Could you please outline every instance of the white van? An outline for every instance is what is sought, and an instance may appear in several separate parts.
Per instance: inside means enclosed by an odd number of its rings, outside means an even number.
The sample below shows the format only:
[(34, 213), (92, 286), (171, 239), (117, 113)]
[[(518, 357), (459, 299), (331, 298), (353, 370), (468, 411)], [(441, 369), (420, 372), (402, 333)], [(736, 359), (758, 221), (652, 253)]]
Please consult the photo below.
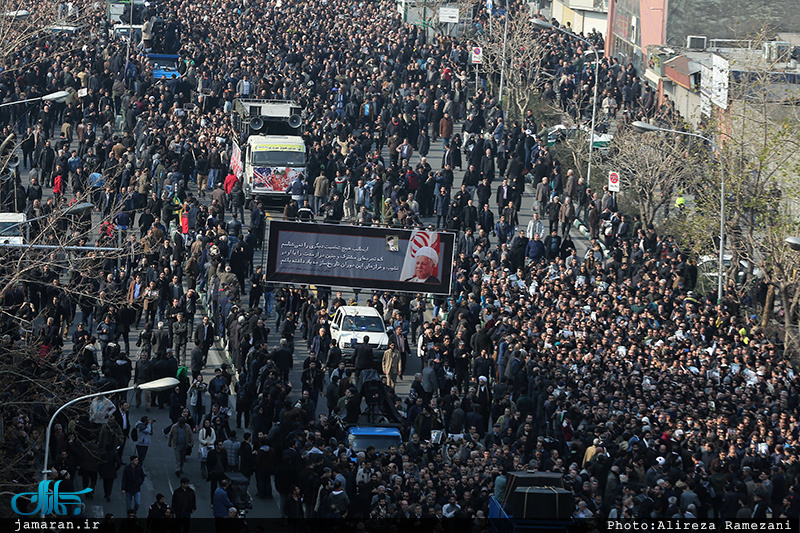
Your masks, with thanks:
[(342, 350), (343, 354), (352, 355), (355, 345), (362, 342), (365, 336), (369, 337), (368, 344), (373, 348), (376, 358), (382, 358), (383, 352), (388, 348), (389, 338), (383, 319), (375, 308), (364, 306), (342, 306), (337, 309), (331, 324), (331, 338), (336, 341), (337, 346)]

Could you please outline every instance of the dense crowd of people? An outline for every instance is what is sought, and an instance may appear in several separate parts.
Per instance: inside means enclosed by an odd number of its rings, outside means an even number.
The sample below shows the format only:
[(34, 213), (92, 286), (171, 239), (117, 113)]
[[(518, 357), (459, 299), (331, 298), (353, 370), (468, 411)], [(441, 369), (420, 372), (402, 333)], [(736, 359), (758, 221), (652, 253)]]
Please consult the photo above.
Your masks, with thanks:
[[(18, 320), (39, 321), (40, 364), (25, 367), (36, 377), (55, 364), (75, 378), (75, 394), (178, 376), (175, 390), (135, 393), (135, 405), (169, 410), (170, 423), (158, 426), (148, 414), (132, 421), (124, 397), (105, 423), (62, 419), (52, 435), (53, 477), (73, 486), (94, 487), (100, 477), (109, 500), (120, 465), (128, 511), (136, 516), (151, 437), (162, 429), (175, 453), (175, 473), (182, 486), (150, 507), (151, 516), (191, 517), (197, 502), (182, 471), (187, 454), (201, 457), (217, 519), (236, 514), (234, 492), (225, 474), (235, 470), (254, 482), (258, 498), (279, 496), (286, 517), (465, 517), (485, 528), (490, 494), (502, 499), (512, 471), (560, 472), (575, 496), (575, 518), (730, 517), (800, 517), (798, 387), (792, 366), (730, 291), (722, 301), (696, 291), (697, 269), (672, 239), (619, 213), (613, 195), (590, 188), (538, 138), (533, 113), (507, 125), (503, 109), (486, 89), (469, 83), (468, 42), (457, 38), (427, 38), (421, 28), (401, 22), (392, 2), (353, 3), (331, 0), (312, 6), (294, 2), (161, 2), (153, 8), (164, 20), (164, 40), (181, 53), (179, 80), (155, 79), (141, 47), (101, 37), (108, 24), (87, 6), (83, 47), (53, 35), (22, 45), (0, 76), (4, 104), (69, 88), (68, 101), (0, 106), (4, 137), (15, 133), (23, 156), (15, 185), (6, 180), (3, 208), (56, 221), (31, 224), (33, 242), (110, 246), (127, 242), (121, 262), (88, 252), (92, 269), (68, 272), (62, 255), (4, 298)], [(376, 293), (366, 299), (394, 329), (391, 348), (382, 354), (386, 388), (410, 435), (403, 445), (378, 456), (372, 449), (351, 459), (337, 415), (356, 417), (361, 400), (343, 354), (330, 337), (330, 316), (345, 300), (325, 289), (271, 285), (255, 258), (265, 239), (265, 206), (248, 200), (241, 181), (230, 172), (232, 100), (245, 97), (291, 99), (301, 104), (309, 159), (307, 176), (292, 183), (284, 218), (401, 227), (435, 226), (458, 233), (452, 293), (448, 299)], [(556, 30), (540, 32), (549, 82), (531, 79), (532, 88), (580, 121), (589, 115), (594, 84), (599, 84), (605, 114), (668, 120), (672, 113), (630, 67), (604, 57), (596, 71), (583, 63), (581, 43)], [(7, 420), (5, 446), (20, 461), (23, 480), (41, 469), (43, 407)], [(57, 213), (89, 193), (102, 234), (86, 235), (92, 211), (68, 221)], [(569, 232), (576, 217), (585, 218), (592, 237), (586, 254), (578, 254)], [(202, 373), (215, 342), (231, 357), (207, 383)], [(394, 389), (398, 379), (413, 379), (409, 396), (399, 398)], [(402, 375), (410, 357), (423, 360), (418, 376)], [(443, 161), (427, 161), (430, 146), (442, 139)], [(302, 341), (310, 354), (300, 367), (293, 354)], [(522, 207), (537, 213), (526, 227), (518, 225)], [(19, 340), (19, 326), (6, 320), (8, 341)], [(430, 440), (437, 428), (452, 436), (437, 445)], [(134, 432), (136, 456), (123, 455)], [(289, 378), (300, 374), (301, 390), (293, 392)], [(594, 31), (586, 37), (600, 46), (603, 38)], [(535, 189), (525, 193), (527, 175)]]

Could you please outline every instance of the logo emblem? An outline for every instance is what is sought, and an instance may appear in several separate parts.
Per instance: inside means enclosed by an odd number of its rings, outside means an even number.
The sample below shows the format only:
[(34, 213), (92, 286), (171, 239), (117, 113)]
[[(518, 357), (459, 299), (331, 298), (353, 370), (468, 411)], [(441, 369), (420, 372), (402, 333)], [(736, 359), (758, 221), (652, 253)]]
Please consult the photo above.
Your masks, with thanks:
[[(49, 515), (53, 513), (57, 515), (68, 515), (67, 506), (74, 506), (72, 514), (77, 516), (80, 512), (81, 499), (79, 495), (92, 492), (93, 488), (86, 488), (77, 492), (60, 492), (59, 487), (62, 481), (43, 480), (39, 483), (37, 492), (25, 493), (21, 493), (14, 496), (11, 501), (12, 510), (16, 513), (23, 516), (27, 516), (39, 514), (45, 515)], [(18, 509), (17, 500), (22, 497), (30, 498), (31, 503), (35, 505), (34, 510), (27, 512), (23, 512)], [(53, 484), (51, 493), (50, 487), (51, 483)]]

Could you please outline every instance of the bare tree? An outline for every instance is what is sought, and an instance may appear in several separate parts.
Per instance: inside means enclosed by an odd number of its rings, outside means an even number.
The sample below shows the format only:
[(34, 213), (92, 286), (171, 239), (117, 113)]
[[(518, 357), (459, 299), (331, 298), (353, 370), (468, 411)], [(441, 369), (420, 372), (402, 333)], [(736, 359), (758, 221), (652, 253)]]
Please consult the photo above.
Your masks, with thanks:
[(407, 22), (417, 24), (427, 29), (431, 29), (436, 35), (444, 35), (448, 33), (448, 23), (445, 23), (440, 20), (440, 9), (443, 7), (450, 7), (459, 9), (459, 21), (471, 19), (473, 3), (468, 0), (416, 0), (405, 4), (405, 10), (404, 17)]
[[(33, 345), (29, 345), (24, 338), (15, 342), (6, 335), (0, 341), (0, 395), (3, 399), (0, 409), (0, 414), (7, 425), (3, 429), (3, 445), (0, 449), (0, 492), (16, 493), (33, 490), (41, 472), (44, 444), (44, 434), (39, 428), (46, 426), (50, 415), (55, 409), (75, 397), (76, 392), (84, 390), (86, 386), (72, 364), (55, 364), (47, 360), (41, 360)], [(71, 410), (67, 415), (83, 424), (86, 405), (82, 410)], [(3, 498), (0, 508), (8, 508), (9, 499)]]
[(42, 51), (45, 58), (47, 47), (47, 41), (60, 40), (59, 52), (68, 52), (76, 46), (74, 36), (66, 35), (60, 39), (54, 37), (60, 31), (54, 27), (60, 25), (77, 27), (89, 20), (89, 15), (93, 8), (90, 4), (83, 5), (77, 1), (71, 3), (72, 11), (65, 3), (51, 2), (32, 2), (21, 0), (5, 1), (0, 9), (0, 49), (6, 72), (30, 67), (30, 61), (18, 63), (19, 58), (18, 53), (25, 48), (34, 48)]
[(531, 106), (534, 99), (538, 99), (538, 94), (532, 87), (541, 74), (542, 60), (546, 53), (546, 49), (541, 39), (541, 32), (531, 24), (527, 10), (507, 11), (508, 23), (508, 31), (505, 40), (505, 57), (503, 53), (504, 43), (504, 17), (496, 17), (495, 31), (490, 35), (485, 31), (478, 37), (477, 42), (483, 49), (483, 62), (481, 66), (488, 74), (492, 82), (499, 88), (501, 74), (504, 78), (504, 99), (509, 103), (503, 107), (508, 110), (511, 118), (521, 118)]
[[(781, 307), (782, 335), (787, 354), (794, 356), (800, 354), (800, 332), (797, 327), (800, 322), (800, 277), (797, 272), (800, 264), (800, 253), (787, 245), (785, 238), (800, 236), (800, 224), (790, 219), (779, 221), (773, 218), (773, 223), (760, 232), (758, 242), (749, 244), (761, 260), (757, 264), (767, 291), (761, 319), (761, 326), (769, 329), (776, 296), (780, 297)], [(747, 256), (749, 261), (756, 262), (756, 257)]]
[[(702, 134), (715, 139), (721, 151), (713, 156), (714, 164), (696, 166), (693, 159), (691, 172), (686, 179), (686, 192), (693, 195), (694, 201), (686, 216), (670, 227), (673, 233), (682, 237), (683, 248), (697, 256), (706, 254), (716, 256), (719, 249), (720, 200), (723, 171), (725, 183), (725, 255), (730, 258), (726, 273), (726, 298), (751, 300), (762, 308), (761, 323), (763, 327), (772, 327), (773, 310), (778, 298), (783, 323), (779, 326), (788, 351), (797, 353), (798, 293), (797, 265), (798, 253), (788, 249), (784, 241), (785, 237), (798, 235), (798, 198), (800, 194), (800, 158), (797, 154), (800, 147), (800, 115), (796, 106), (786, 105), (800, 97), (800, 92), (795, 85), (786, 83), (778, 73), (780, 65), (764, 60), (762, 53), (742, 53), (727, 56), (731, 71), (739, 71), (735, 77), (731, 73), (727, 107), (708, 120)], [(755, 48), (767, 46), (766, 33), (754, 38)], [(712, 271), (717, 275), (716, 260)]]
[[(87, 353), (81, 345), (69, 345), (63, 324), (71, 325), (77, 317), (77, 310), (86, 305), (102, 304), (119, 308), (125, 302), (122, 287), (106, 291), (102, 303), (98, 298), (98, 282), (127, 250), (116, 248), (116, 238), (109, 223), (118, 210), (105, 217), (91, 217), (90, 213), (63, 215), (64, 205), (59, 205), (52, 213), (34, 222), (30, 242), (20, 247), (4, 245), (0, 247), (0, 420), (7, 424), (1, 431), (4, 445), (0, 447), (0, 493), (32, 491), (39, 477), (44, 446), (44, 428), (55, 409), (77, 396), (116, 387), (116, 382), (86, 361)], [(86, 404), (66, 411), (64, 420), (71, 420), (69, 431), (88, 438), (92, 432)], [(61, 306), (46, 301), (51, 294), (57, 294)], [(0, 501), (0, 508), (7, 507), (9, 502), (5, 498)], [(87, 354), (97, 362), (100, 355)], [(75, 200), (85, 202), (85, 196)]]
[[(671, 134), (652, 134), (642, 135), (627, 127), (618, 131), (614, 141), (614, 148), (610, 153), (606, 166), (620, 175), (621, 194), (628, 198), (636, 205), (643, 224), (648, 225), (658, 222), (661, 217), (665, 217), (676, 193), (680, 192), (688, 179), (697, 174), (701, 160), (697, 153), (702, 147), (684, 137)], [(690, 160), (693, 164), (690, 168)]]

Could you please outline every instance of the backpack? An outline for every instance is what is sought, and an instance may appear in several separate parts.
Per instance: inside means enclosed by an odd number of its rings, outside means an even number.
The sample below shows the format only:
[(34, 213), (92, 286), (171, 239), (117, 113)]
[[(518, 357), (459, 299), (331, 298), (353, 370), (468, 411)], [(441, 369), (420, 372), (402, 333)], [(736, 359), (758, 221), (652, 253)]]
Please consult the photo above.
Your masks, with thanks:
[(133, 427), (131, 430), (130, 435), (131, 439), (134, 441), (138, 441), (138, 432), (137, 427)]

